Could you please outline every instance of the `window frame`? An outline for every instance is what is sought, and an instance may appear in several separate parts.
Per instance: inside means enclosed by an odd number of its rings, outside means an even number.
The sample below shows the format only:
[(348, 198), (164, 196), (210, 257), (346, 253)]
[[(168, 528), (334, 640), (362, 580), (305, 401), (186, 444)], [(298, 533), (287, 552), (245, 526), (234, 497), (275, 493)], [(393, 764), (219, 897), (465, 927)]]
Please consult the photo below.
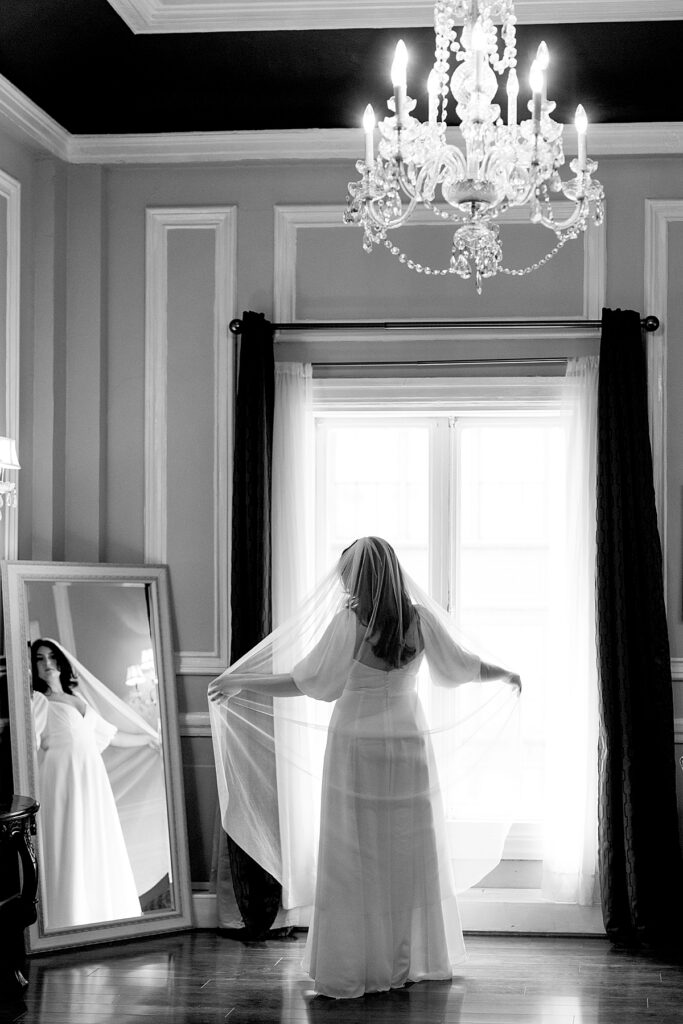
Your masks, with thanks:
[[(459, 422), (495, 413), (497, 420), (514, 422), (515, 418), (531, 414), (546, 419), (559, 414), (563, 377), (507, 377), (493, 376), (484, 378), (313, 378), (312, 409), (316, 441), (316, 509), (320, 508), (323, 485), (321, 463), (326, 463), (326, 445), (321, 449), (317, 439), (324, 437), (329, 426), (354, 419), (360, 425), (394, 420), (423, 422), (433, 430), (430, 448), (430, 534), (439, 542), (431, 544), (430, 585), (433, 596), (450, 610), (452, 600), (450, 581), (455, 579), (458, 522), (453, 514), (457, 495), (457, 476), (459, 472), (457, 453)], [(503, 853), (502, 861), (542, 861), (542, 836), (540, 823), (519, 820), (512, 825)], [(324, 543), (317, 514), (315, 520), (316, 559), (319, 565)]]

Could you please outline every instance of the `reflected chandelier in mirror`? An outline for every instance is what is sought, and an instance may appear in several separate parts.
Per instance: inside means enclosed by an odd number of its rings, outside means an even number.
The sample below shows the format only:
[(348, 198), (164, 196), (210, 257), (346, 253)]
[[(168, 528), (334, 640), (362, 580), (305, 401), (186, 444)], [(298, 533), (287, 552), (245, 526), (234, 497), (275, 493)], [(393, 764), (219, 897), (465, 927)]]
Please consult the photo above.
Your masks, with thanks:
[(15, 792), (33, 795), (39, 802), (37, 848), (40, 881), (37, 923), (30, 930), (31, 950), (50, 949), (178, 929), (191, 926), (191, 898), (166, 567), (94, 565), (13, 561), (2, 564)]

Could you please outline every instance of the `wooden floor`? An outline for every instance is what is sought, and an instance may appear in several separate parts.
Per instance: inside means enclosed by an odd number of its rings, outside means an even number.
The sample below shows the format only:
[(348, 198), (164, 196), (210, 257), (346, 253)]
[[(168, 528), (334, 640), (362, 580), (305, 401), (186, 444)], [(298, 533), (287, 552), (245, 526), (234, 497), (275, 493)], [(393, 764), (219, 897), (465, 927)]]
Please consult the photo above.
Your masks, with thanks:
[(398, 991), (341, 1002), (311, 995), (310, 982), (300, 968), (304, 937), (247, 945), (205, 930), (111, 946), (43, 955), (31, 959), (30, 984), (23, 1000), (0, 1006), (0, 1021), (27, 1024), (157, 1024), (223, 1024), (324, 1024), (360, 1022), (371, 1024), (631, 1024), (648, 1020), (662, 1024), (683, 1023), (683, 967), (653, 956), (614, 950), (606, 940), (582, 938), (468, 937), (469, 960), (450, 982), (423, 982)]

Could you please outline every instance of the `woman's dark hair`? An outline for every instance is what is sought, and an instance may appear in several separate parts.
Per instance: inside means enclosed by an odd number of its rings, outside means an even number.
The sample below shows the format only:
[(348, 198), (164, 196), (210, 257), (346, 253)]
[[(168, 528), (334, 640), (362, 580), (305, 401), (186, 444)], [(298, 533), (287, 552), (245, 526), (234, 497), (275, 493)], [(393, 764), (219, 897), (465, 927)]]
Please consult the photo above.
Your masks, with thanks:
[[(419, 618), (408, 595), (401, 567), (393, 547), (383, 539), (375, 537), (366, 537), (356, 541), (342, 552), (340, 573), (344, 584), (349, 593), (349, 605), (362, 623), (367, 626), (372, 621), (372, 635), (376, 638), (370, 645), (373, 654), (386, 664), (394, 668), (402, 667), (415, 657), (418, 648), (407, 642), (406, 636), (415, 618), (419, 632)], [(360, 542), (363, 546), (356, 566), (352, 551)], [(356, 571), (354, 577), (351, 569), (352, 559)]]
[(39, 638), (31, 644), (31, 658), (32, 680), (33, 689), (43, 693), (49, 692), (49, 686), (39, 677), (37, 663), (37, 654), (40, 647), (46, 647), (53, 653), (60, 675), (60, 680), (63, 691), (69, 694), (73, 694), (73, 690), (78, 684), (78, 679), (69, 660), (59, 647), (52, 640)]

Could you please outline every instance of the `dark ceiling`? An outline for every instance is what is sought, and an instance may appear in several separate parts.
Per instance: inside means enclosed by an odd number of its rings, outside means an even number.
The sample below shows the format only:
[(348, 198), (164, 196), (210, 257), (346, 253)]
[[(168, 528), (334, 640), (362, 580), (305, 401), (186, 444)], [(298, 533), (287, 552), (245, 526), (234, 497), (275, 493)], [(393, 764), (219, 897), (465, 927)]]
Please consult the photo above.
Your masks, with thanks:
[[(433, 59), (434, 34), (429, 28), (134, 35), (106, 0), (0, 0), (0, 72), (71, 134), (102, 134), (358, 127), (365, 104), (371, 101), (381, 117), (391, 91), (389, 68), (396, 40), (403, 36), (410, 51), (409, 92), (418, 98), (417, 116), (425, 117), (424, 84)], [(526, 70), (540, 40), (545, 39), (550, 49), (549, 98), (557, 100), (556, 120), (571, 121), (576, 105), (582, 101), (592, 122), (683, 121), (680, 83), (683, 48), (683, 21), (518, 26), (519, 67)]]

